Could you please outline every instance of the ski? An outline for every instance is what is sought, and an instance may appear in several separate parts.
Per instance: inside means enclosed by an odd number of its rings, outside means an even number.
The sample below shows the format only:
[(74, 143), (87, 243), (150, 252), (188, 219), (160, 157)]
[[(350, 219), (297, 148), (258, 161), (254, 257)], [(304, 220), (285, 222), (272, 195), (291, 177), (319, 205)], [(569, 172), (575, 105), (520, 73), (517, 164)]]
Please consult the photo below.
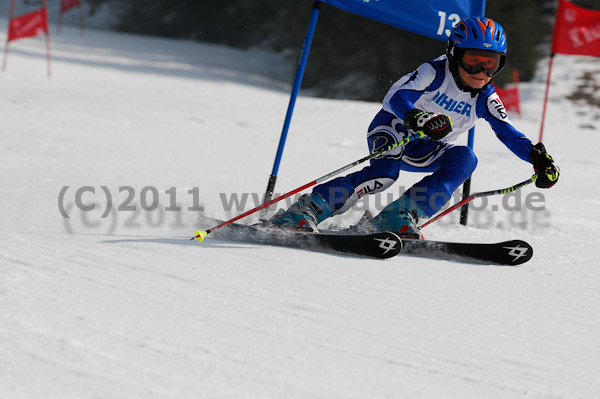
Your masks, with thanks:
[(399, 254), (402, 248), (402, 241), (397, 234), (390, 232), (379, 232), (371, 234), (338, 234), (306, 232), (261, 226), (252, 226), (232, 223), (217, 231), (212, 235), (216, 238), (236, 241), (288, 247), (321, 252), (330, 252), (383, 259), (390, 258)]
[(530, 260), (533, 255), (533, 248), (527, 242), (520, 240), (513, 240), (496, 243), (476, 243), (448, 242), (425, 240), (403, 239), (403, 245), (402, 254), (431, 258), (460, 261), (469, 262), (516, 266), (524, 263)]
[(214, 233), (214, 238), (243, 242), (280, 246), (322, 252), (329, 252), (383, 259), (393, 257), (400, 254), (428, 258), (476, 263), (503, 265), (520, 265), (530, 260), (533, 255), (533, 248), (523, 240), (513, 240), (495, 243), (475, 243), (449, 242), (401, 238), (398, 234), (391, 232), (379, 232), (371, 234), (358, 234), (345, 232), (333, 233), (315, 233), (281, 229), (257, 225), (245, 225), (233, 223)]

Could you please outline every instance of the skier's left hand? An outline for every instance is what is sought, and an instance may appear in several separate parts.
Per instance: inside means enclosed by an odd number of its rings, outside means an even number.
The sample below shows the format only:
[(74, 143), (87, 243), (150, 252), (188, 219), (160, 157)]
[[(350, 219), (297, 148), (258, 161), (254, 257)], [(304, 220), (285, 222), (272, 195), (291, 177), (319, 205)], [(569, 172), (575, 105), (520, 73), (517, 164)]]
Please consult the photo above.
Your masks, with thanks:
[(535, 171), (537, 175), (536, 183), (535, 183), (538, 188), (550, 188), (557, 182), (560, 174), (559, 169), (554, 163), (553, 159), (546, 151), (544, 145), (540, 142), (533, 147), (530, 153), (530, 161), (533, 165)]

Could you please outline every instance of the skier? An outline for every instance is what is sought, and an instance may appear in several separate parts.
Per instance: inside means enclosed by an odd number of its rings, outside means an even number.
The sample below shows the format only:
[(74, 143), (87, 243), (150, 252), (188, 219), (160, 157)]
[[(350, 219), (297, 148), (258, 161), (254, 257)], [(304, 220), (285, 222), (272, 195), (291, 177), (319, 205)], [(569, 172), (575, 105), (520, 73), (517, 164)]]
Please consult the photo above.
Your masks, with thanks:
[(399, 176), (400, 170), (412, 172), (433, 172), (410, 188), (398, 199), (388, 205), (369, 222), (370, 230), (399, 232), (406, 237), (423, 238), (417, 226), (418, 219), (431, 217), (450, 199), (451, 195), (473, 172), (477, 165), (477, 159), (470, 147), (451, 144), (458, 136), (468, 131), (481, 117), (488, 122), (499, 139), (518, 157), (532, 164), (537, 177), (536, 186), (540, 188), (550, 188), (558, 181), (559, 170), (541, 142), (535, 145), (510, 123), (503, 105), (490, 82), (504, 67), (507, 50), (507, 40), (503, 28), (491, 19), (480, 17), (469, 17), (456, 24), (449, 37), (446, 54), (422, 65), (415, 71), (404, 76), (394, 83), (383, 100), (383, 106), (370, 125), (366, 136), (371, 154), (398, 142), (417, 131), (423, 131), (426, 136), (371, 160), (370, 165), (355, 173), (315, 186), (311, 194), (305, 194), (285, 212), (272, 218), (270, 222), (277, 226), (314, 231), (324, 219), (346, 211), (363, 195), (381, 192), (390, 187)]

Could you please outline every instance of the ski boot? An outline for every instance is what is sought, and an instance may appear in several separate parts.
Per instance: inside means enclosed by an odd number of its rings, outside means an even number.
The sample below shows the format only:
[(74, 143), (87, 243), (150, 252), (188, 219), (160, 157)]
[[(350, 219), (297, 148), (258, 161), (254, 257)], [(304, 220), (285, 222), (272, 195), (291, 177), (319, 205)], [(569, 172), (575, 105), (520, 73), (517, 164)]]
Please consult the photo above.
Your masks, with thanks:
[(389, 231), (397, 233), (401, 238), (420, 239), (425, 239), (417, 226), (418, 218), (426, 216), (424, 212), (415, 201), (405, 194), (397, 200), (389, 204), (375, 217), (368, 223), (377, 231)]
[(289, 209), (281, 214), (275, 216), (269, 220), (269, 223), (278, 227), (314, 232), (318, 232), (317, 225), (326, 218), (330, 217), (333, 213), (328, 203), (319, 193), (303, 194), (297, 202), (292, 205)]

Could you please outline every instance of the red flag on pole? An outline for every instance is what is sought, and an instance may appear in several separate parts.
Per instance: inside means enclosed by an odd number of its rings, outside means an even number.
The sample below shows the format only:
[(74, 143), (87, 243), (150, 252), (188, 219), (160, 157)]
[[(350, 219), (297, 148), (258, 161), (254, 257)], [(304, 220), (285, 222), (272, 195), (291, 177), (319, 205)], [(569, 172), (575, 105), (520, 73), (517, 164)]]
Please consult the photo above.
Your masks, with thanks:
[(539, 140), (541, 143), (543, 137), (545, 116), (546, 114), (554, 55), (558, 53), (563, 54), (591, 56), (600, 56), (600, 10), (590, 10), (574, 5), (566, 0), (559, 0), (555, 21), (550, 60), (547, 79), (540, 131)]
[(47, 73), (50, 78), (51, 72), (51, 68), (50, 41), (48, 23), (47, 0), (42, 0), (43, 8), (18, 17), (14, 17), (15, 0), (11, 0), (9, 16), (9, 30), (5, 47), (2, 67), (2, 71), (6, 70), (9, 47), (10, 42), (18, 39), (37, 36), (43, 34), (46, 36), (47, 67)]
[(48, 23), (47, 8), (42, 8), (18, 17), (12, 18), (9, 23), (9, 27), (8, 42), (13, 41), (18, 39), (37, 36), (43, 34), (49, 34)]
[(80, 5), (79, 0), (61, 0), (60, 14), (61, 13), (63, 13), (71, 9), (72, 8), (77, 7)]
[(560, 0), (557, 11), (552, 43), (552, 53), (556, 53), (576, 55), (600, 56), (600, 10), (590, 10), (577, 6), (566, 0)]

